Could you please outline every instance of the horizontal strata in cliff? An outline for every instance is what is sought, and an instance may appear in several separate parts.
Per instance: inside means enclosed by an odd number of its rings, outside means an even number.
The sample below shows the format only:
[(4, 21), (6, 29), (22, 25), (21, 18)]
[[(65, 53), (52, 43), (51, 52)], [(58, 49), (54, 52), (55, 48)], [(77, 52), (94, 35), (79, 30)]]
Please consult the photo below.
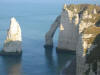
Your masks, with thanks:
[(16, 20), (15, 18), (11, 18), (11, 22), (10, 27), (7, 34), (7, 37), (4, 43), (4, 47), (2, 51), (0, 53), (2, 55), (21, 55), (22, 54), (22, 50), (21, 43), (22, 43), (21, 30), (20, 26)]

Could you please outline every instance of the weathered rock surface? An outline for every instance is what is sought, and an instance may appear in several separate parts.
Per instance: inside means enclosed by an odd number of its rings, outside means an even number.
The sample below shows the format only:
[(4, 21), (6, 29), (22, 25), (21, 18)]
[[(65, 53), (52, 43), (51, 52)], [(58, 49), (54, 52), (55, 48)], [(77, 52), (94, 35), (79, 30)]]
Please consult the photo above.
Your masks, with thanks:
[(11, 23), (9, 29), (7, 33), (7, 37), (4, 43), (4, 47), (1, 54), (3, 53), (5, 55), (9, 55), (9, 54), (13, 55), (16, 54), (14, 55), (19, 54), (21, 54), (22, 50), (21, 42), (22, 43), (21, 29), (19, 24), (14, 17), (12, 18), (11, 19)]
[(53, 47), (53, 37), (56, 31), (57, 27), (61, 26), (60, 25), (60, 22), (61, 16), (58, 16), (54, 22), (51, 26), (50, 30), (46, 33), (45, 38), (45, 47), (50, 46), (48, 47)]
[(100, 7), (95, 5), (84, 4), (76, 5), (66, 5), (65, 3), (63, 11), (61, 14), (60, 24), (59, 28), (60, 30), (58, 43), (58, 47), (56, 48), (67, 50), (71, 50), (72, 52), (75, 48), (76, 52), (76, 68), (77, 66), (76, 71), (77, 69), (76, 74), (77, 75), (100, 75)]
[(76, 66), (77, 64), (76, 68), (77, 66), (76, 71), (77, 69), (76, 75), (100, 75), (100, 59), (99, 61), (100, 57), (100, 39), (99, 41), (100, 35), (100, 26), (99, 28), (100, 24), (100, 7), (98, 6), (85, 4), (85, 5), (83, 4), (81, 5), (64, 5), (64, 9), (70, 13), (68, 13), (69, 17), (69, 19), (72, 23), (74, 19), (74, 21), (75, 25), (79, 25), (77, 26), (78, 28), (79, 38), (77, 42), (78, 42), (76, 52)]
[(74, 22), (71, 22), (68, 16), (68, 12), (65, 10), (63, 10), (61, 14), (61, 19), (60, 26), (60, 30), (59, 34), (58, 43), (57, 49), (60, 50), (68, 50), (75, 51), (76, 49), (77, 42), (78, 38), (78, 29), (77, 25), (74, 25)]
[(72, 5), (70, 6), (69, 6), (71, 11), (75, 12), (74, 11), (74, 9), (78, 10), (77, 14), (78, 13), (80, 13), (79, 16), (80, 14), (79, 25), (78, 23), (79, 27), (78, 25), (79, 29), (79, 38), (77, 47), (76, 52), (76, 58), (77, 70), (76, 75), (98, 75), (96, 74), (100, 75), (100, 66), (98, 66), (100, 62), (99, 61), (100, 57), (99, 52), (100, 54), (100, 39), (99, 41), (100, 35), (100, 29), (99, 25), (100, 21), (100, 13), (97, 11), (100, 11), (100, 7), (93, 5), (85, 5), (85, 7), (82, 5)]
[(72, 23), (71, 19), (69, 19), (69, 15), (72, 15), (68, 13), (70, 12), (68, 10), (67, 12), (64, 8), (61, 14), (61, 16), (57, 17), (56, 22), (55, 20), (50, 29), (46, 34), (45, 40), (46, 44), (44, 45), (49, 46), (53, 46), (53, 36), (57, 28), (59, 27), (60, 32), (59, 33), (58, 43), (57, 50), (61, 51), (59, 50), (65, 51), (69, 50), (70, 51), (75, 51), (76, 49), (77, 42), (78, 38), (78, 30), (77, 23), (78, 25), (78, 19), (79, 19), (77, 14), (76, 13), (77, 19), (75, 19), (75, 23), (76, 25), (74, 25), (74, 19)]

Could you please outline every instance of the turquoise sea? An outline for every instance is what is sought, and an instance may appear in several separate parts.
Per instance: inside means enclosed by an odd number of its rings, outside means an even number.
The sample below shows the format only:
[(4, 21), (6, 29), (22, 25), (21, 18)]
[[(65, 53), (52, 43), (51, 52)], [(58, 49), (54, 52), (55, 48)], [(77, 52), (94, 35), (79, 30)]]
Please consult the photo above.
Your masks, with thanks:
[(65, 66), (66, 63), (70, 61), (73, 57), (75, 55), (69, 54), (57, 54), (55, 49), (57, 45), (58, 36), (59, 28), (57, 31), (55, 36), (54, 37), (54, 46), (53, 50), (50, 49), (46, 50), (44, 49), (45, 39), (45, 34), (49, 29), (51, 25), (57, 16), (61, 13), (64, 2), (61, 2), (58, 0), (58, 4), (57, 2), (52, 3), (46, 2), (42, 3), (44, 2), (16, 2), (1, 2), (0, 5), (0, 48), (2, 51), (4, 41), (6, 38), (6, 34), (10, 24), (10, 19), (11, 17), (15, 17), (19, 23), (21, 27), (22, 31), (22, 39), (23, 37), (22, 46), (23, 54), (21, 58), (17, 57), (12, 57), (8, 56), (6, 57), (0, 56), (0, 75), (60, 75), (61, 72)]

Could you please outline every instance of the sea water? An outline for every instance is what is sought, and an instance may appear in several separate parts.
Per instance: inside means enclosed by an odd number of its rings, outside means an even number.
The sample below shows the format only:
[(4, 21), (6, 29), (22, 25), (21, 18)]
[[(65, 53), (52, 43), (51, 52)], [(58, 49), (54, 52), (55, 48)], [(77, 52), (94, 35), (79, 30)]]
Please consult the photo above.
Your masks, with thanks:
[(22, 31), (22, 50), (23, 52), (22, 57), (13, 57), (9, 56), (3, 57), (5, 56), (0, 56), (0, 75), (60, 75), (61, 72), (65, 66), (67, 62), (68, 62), (72, 59), (74, 55), (68, 54), (58, 54), (56, 53), (56, 49), (58, 37), (59, 29), (56, 31), (56, 35), (54, 37), (54, 48), (52, 49), (44, 49), (45, 39), (45, 35), (46, 33), (49, 29), (51, 25), (56, 18), (61, 12), (62, 11), (63, 3), (45, 3), (37, 2), (33, 3), (21, 2), (15, 3), (17, 2), (3, 2), (1, 3), (0, 4), (0, 50), (2, 50), (4, 43), (5, 38), (6, 40), (7, 31), (9, 27), (10, 23), (10, 19), (11, 17), (15, 17), (19, 23), (21, 27)]

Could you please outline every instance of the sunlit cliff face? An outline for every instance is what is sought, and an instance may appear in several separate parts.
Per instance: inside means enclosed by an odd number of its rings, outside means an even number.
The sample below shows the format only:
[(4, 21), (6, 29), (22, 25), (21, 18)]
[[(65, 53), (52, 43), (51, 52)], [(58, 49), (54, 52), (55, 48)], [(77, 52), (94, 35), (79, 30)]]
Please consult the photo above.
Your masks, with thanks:
[(66, 4), (64, 6), (64, 11), (65, 9), (68, 13), (68, 16), (71, 23), (74, 17), (75, 22), (74, 20), (74, 22), (76, 26), (79, 22), (79, 14), (76, 12), (79, 10), (75, 9), (77, 8), (73, 9), (73, 11), (69, 9), (68, 8)]
[(3, 51), (6, 52), (21, 52), (22, 49), (21, 44), (22, 38), (21, 33), (21, 29), (19, 24), (14, 17), (10, 19), (12, 20), (11, 21), (9, 29), (7, 33), (7, 37), (5, 41)]
[[(88, 49), (90, 50), (90, 46), (91, 48), (95, 47), (96, 46), (92, 44), (93, 40), (93, 38), (95, 38), (98, 33), (99, 35), (99, 31), (98, 31), (99, 29), (98, 28), (100, 27), (96, 27), (96, 23), (100, 21), (100, 13), (98, 13), (98, 12), (100, 8), (100, 7), (92, 5), (66, 5), (65, 3), (64, 7), (64, 11), (65, 9), (68, 13), (69, 19), (72, 23), (74, 19), (75, 26), (76, 25), (78, 25), (79, 29), (79, 34), (82, 34), (82, 44), (84, 52), (83, 50), (83, 56), (85, 56), (87, 52), (87, 48)], [(94, 29), (98, 29), (98, 30), (96, 30)], [(91, 29), (90, 31), (88, 30)], [(93, 32), (96, 31), (95, 33)], [(92, 32), (90, 33), (87, 32)], [(91, 47), (92, 45), (93, 47)], [(88, 52), (89, 54), (89, 51)]]
[(9, 30), (8, 30), (6, 42), (9, 41), (22, 41), (21, 33), (21, 29), (19, 24), (14, 17), (12, 19), (11, 17), (11, 22)]
[(61, 23), (60, 25), (60, 30), (63, 31), (64, 29), (64, 27)]

